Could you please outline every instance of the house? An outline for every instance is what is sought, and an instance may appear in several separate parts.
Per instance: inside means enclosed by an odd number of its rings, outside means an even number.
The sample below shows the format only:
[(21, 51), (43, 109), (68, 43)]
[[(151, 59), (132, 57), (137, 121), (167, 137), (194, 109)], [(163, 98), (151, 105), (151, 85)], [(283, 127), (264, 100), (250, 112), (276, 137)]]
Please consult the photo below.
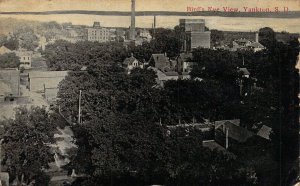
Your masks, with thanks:
[(252, 42), (252, 43), (248, 45), (249, 46), (247, 47), (255, 52), (261, 51), (262, 50), (266, 48), (261, 44), (258, 42)]
[(12, 101), (16, 98), (20, 96), (20, 71), (16, 69), (7, 69), (3, 70), (0, 70), (0, 97), (1, 101), (9, 100)]
[(159, 70), (156, 71), (157, 77), (157, 81), (159, 85), (163, 86), (166, 81), (171, 80), (178, 80), (179, 78), (179, 74), (176, 72), (163, 72)]
[(191, 72), (193, 64), (195, 63), (191, 62), (192, 58), (192, 53), (181, 53), (176, 59), (177, 63), (176, 68), (175, 68), (177, 72)]
[(220, 136), (231, 138), (230, 139), (241, 143), (246, 142), (248, 138), (252, 137), (255, 134), (251, 132), (247, 130), (247, 129), (240, 126), (235, 123), (229, 121), (225, 121), (225, 122), (219, 124), (215, 126), (215, 130), (216, 132), (215, 136), (217, 140), (220, 144), (222, 144), (225, 140), (218, 141), (219, 140), (223, 137)]
[(149, 60), (148, 64), (151, 66), (156, 68), (161, 71), (165, 71), (166, 68), (171, 68), (171, 65), (169, 59), (166, 54), (166, 53), (164, 54), (152, 54)]
[(21, 49), (17, 51), (16, 50), (16, 54), (20, 59), (20, 68), (30, 69), (31, 67), (32, 62), (32, 58), (33, 52), (32, 51), (28, 51), (25, 49)]
[(250, 73), (247, 68), (239, 68), (238, 72), (242, 74), (242, 77), (249, 78), (250, 77)]
[(28, 75), (29, 89), (30, 91), (39, 92), (45, 92), (45, 89), (56, 88), (58, 88), (59, 83), (68, 75), (68, 71), (30, 71)]
[(236, 40), (235, 39), (232, 43), (232, 49), (231, 49), (232, 51), (243, 50), (251, 50), (255, 52), (261, 51), (261, 50), (265, 49), (265, 47), (257, 41), (259, 40), (257, 38), (256, 41), (251, 41), (247, 39), (243, 38), (240, 39)]
[(6, 54), (7, 53), (11, 53), (12, 51), (6, 47), (5, 46), (1, 46), (0, 49), (0, 55)]
[(233, 123), (234, 125), (239, 126), (240, 126), (240, 119), (234, 119), (232, 120), (222, 120), (216, 121), (214, 122), (215, 128), (218, 128), (223, 125), (227, 122)]
[(142, 68), (144, 67), (143, 63), (139, 62), (133, 55), (132, 53), (131, 56), (131, 57), (125, 59), (123, 63), (123, 67), (126, 68), (127, 72), (128, 70), (128, 75), (132, 69), (137, 68)]

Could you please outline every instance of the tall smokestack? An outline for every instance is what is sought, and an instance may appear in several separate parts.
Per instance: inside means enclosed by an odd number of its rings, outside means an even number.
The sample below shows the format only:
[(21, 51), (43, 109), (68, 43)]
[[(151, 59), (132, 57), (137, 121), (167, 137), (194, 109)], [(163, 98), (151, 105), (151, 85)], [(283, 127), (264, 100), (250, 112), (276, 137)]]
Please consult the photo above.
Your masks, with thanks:
[(131, 0), (131, 21), (130, 34), (130, 38), (131, 40), (135, 40), (135, 0)]
[(153, 26), (154, 24), (153, 31), (153, 38), (155, 38), (155, 34), (156, 26), (156, 15), (154, 15), (154, 21)]

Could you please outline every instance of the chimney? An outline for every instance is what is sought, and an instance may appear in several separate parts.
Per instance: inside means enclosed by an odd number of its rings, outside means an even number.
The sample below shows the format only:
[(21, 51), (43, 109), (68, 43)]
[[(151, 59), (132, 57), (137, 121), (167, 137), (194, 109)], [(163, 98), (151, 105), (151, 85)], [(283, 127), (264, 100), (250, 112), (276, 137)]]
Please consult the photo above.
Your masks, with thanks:
[(130, 34), (130, 38), (131, 40), (135, 40), (135, 0), (131, 0), (131, 21)]
[(257, 31), (255, 34), (255, 42), (259, 42), (259, 35)]

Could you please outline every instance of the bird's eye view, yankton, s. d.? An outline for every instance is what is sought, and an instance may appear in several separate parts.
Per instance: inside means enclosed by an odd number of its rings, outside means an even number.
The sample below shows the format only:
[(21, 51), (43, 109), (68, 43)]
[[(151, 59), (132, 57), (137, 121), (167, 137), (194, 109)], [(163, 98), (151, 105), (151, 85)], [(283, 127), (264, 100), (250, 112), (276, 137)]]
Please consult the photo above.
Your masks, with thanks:
[[(23, 1), (7, 0), (0, 3), (0, 185), (13, 186), (146, 186), (154, 185), (173, 186), (292, 186), (298, 183), (299, 117), (299, 52), (300, 8), (291, 7), (289, 3), (269, 6), (258, 5), (263, 8), (288, 7), (288, 11), (277, 14), (273, 12), (258, 12), (254, 14), (244, 11), (229, 13), (220, 9), (206, 10), (207, 7), (234, 7), (234, 0), (228, 0), (229, 5), (209, 4), (203, 1), (205, 9), (188, 11), (187, 6), (196, 7), (203, 2), (178, 0), (179, 9), (174, 3), (165, 12), (166, 1), (153, 3), (142, 0), (81, 1), (77, 0), (64, 2), (57, 0), (42, 1), (34, 0)], [(241, 11), (245, 7), (255, 7), (253, 3), (237, 5)]]

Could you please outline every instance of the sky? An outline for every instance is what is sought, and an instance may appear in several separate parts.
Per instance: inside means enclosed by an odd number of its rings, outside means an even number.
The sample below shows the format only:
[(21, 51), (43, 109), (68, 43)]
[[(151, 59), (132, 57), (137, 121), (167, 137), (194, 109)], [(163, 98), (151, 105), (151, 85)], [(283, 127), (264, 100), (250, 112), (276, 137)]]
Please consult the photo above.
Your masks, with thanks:
[[(130, 11), (131, 5), (131, 0), (0, 0), (0, 12), (37, 12), (61, 10), (80, 10), (103, 11)], [(223, 7), (242, 8), (246, 6), (249, 7), (268, 8), (279, 7), (288, 7), (290, 11), (300, 11), (300, 0), (136, 0), (136, 11), (187, 11), (187, 6), (194, 7), (202, 7), (206, 8), (210, 6), (222, 9)], [(212, 29), (247, 31), (255, 31), (262, 27), (267, 26), (271, 27), (276, 31), (300, 32), (300, 19), (289, 19), (261, 18), (244, 18), (222, 17), (218, 17), (192, 17), (195, 18), (202, 18), (206, 20), (206, 24)], [(74, 24), (92, 25), (94, 21), (99, 21), (103, 26), (112, 27), (128, 27), (130, 24), (130, 17), (122, 16), (111, 16), (89, 15), (70, 14), (64, 15), (55, 14), (51, 15), (5, 15), (1, 14), (0, 18), (5, 18), (10, 17), (20, 19), (42, 21), (56, 21), (60, 23), (67, 22), (71, 22)], [(159, 16), (157, 19), (157, 26), (171, 28), (178, 24), (178, 19), (183, 18), (184, 17), (172, 16)], [(139, 27), (151, 27), (154, 19), (150, 16), (145, 16), (143, 17), (136, 17), (136, 25)]]
[[(125, 11), (129, 11), (130, 9), (131, 0), (0, 0), (0, 10), (9, 12), (10, 11), (39, 11), (62, 10), (100, 10)], [(161, 10), (170, 11), (186, 11), (186, 6), (199, 6), (203, 7), (212, 6), (221, 7), (226, 6), (230, 7), (241, 8), (245, 6), (250, 7), (260, 7), (264, 8), (277, 6), (280, 7), (286, 6), (291, 10), (300, 10), (300, 0), (136, 0), (136, 10), (139, 11), (163, 11)]]

